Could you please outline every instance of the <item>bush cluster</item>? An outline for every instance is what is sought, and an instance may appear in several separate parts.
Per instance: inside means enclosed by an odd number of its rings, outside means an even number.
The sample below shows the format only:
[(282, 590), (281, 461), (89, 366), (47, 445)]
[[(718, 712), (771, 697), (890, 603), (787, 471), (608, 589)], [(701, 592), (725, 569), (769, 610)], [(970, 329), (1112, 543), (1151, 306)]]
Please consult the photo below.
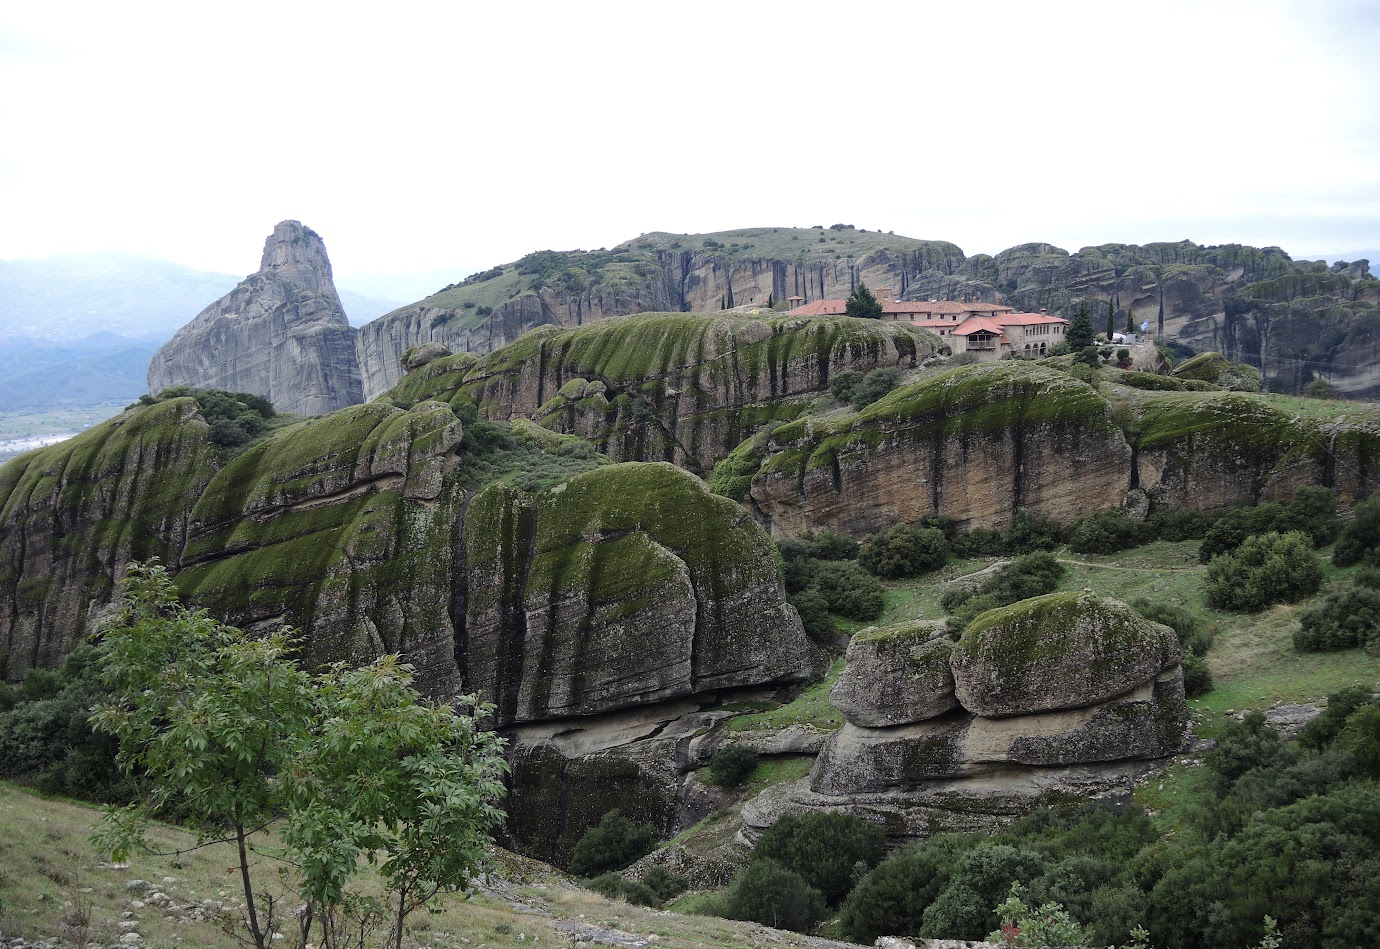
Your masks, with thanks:
[(1078, 523), (1069, 534), (1068, 544), (1071, 550), (1081, 553), (1110, 554), (1139, 546), (1155, 538), (1151, 524), (1134, 521), (1121, 513), (1109, 512), (1090, 515)]
[(651, 851), (657, 841), (657, 834), (651, 826), (635, 824), (614, 809), (604, 814), (599, 824), (585, 832), (572, 851), (569, 867), (571, 873), (580, 876), (594, 877), (609, 871), (621, 870)]
[(197, 401), (199, 412), (211, 426), (210, 438), (213, 443), (225, 447), (238, 447), (246, 444), (266, 431), (267, 421), (277, 415), (270, 400), (253, 394), (215, 389), (197, 389), (186, 385), (166, 388), (155, 396), (145, 394), (139, 398), (139, 404), (150, 405), (178, 397), (192, 397)]
[(1298, 650), (1308, 652), (1335, 651), (1364, 646), (1369, 648), (1380, 647), (1380, 591), (1364, 586), (1355, 586), (1327, 594), (1321, 601), (1305, 609), (1300, 616), (1300, 628), (1294, 633), (1293, 642)]
[(830, 383), (830, 392), (839, 402), (848, 404), (857, 410), (874, 403), (898, 386), (900, 378), (900, 370), (894, 367), (881, 367), (864, 374), (854, 370), (847, 370), (834, 376)]
[(874, 535), (863, 542), (858, 555), (859, 564), (876, 576), (889, 579), (913, 577), (941, 567), (948, 559), (949, 547), (948, 540), (943, 531), (937, 528), (918, 525), (899, 524)]
[(718, 749), (712, 757), (708, 766), (705, 770), (705, 777), (708, 783), (721, 787), (734, 787), (743, 784), (756, 768), (760, 757), (757, 752), (744, 745), (735, 744)]
[(1363, 564), (1372, 567), (1380, 567), (1380, 496), (1373, 496), (1356, 504), (1352, 521), (1342, 530), (1335, 546), (1333, 556), (1334, 565), (1341, 567)]
[(1211, 691), (1213, 687), (1213, 679), (1204, 659), (1214, 639), (1213, 632), (1206, 627), (1201, 620), (1184, 608), (1168, 604), (1154, 603), (1143, 598), (1139, 598), (1129, 603), (1140, 615), (1150, 620), (1170, 627), (1175, 631), (1183, 651), (1182, 663), (1185, 689), (1187, 697), (1196, 697)]
[(722, 901), (711, 910), (729, 918), (744, 919), (799, 932), (810, 932), (827, 917), (830, 906), (838, 906), (862, 876), (878, 864), (885, 852), (885, 836), (880, 827), (849, 814), (823, 812), (803, 816), (787, 815), (776, 822), (759, 839), (748, 866), (738, 873)]
[(1221, 516), (1206, 532), (1199, 550), (1199, 562), (1208, 564), (1214, 557), (1237, 550), (1248, 537), (1273, 532), (1281, 534), (1296, 531), (1306, 534), (1312, 546), (1323, 546), (1337, 536), (1339, 522), (1334, 496), (1326, 487), (1308, 486), (1297, 490), (1287, 505), (1267, 502), (1254, 506), (1234, 509)]
[(780, 542), (776, 548), (780, 557), (782, 579), (790, 601), (800, 614), (807, 634), (817, 641), (827, 640), (835, 632), (830, 613), (864, 621), (879, 618), (884, 610), (883, 591), (879, 580), (853, 561), (859, 554), (859, 543), (839, 535), (826, 532)]
[(1013, 561), (1000, 569), (978, 587), (954, 587), (942, 594), (940, 604), (948, 616), (948, 626), (951, 633), (958, 634), (980, 613), (1017, 602), (1021, 600), (1054, 592), (1065, 569), (1052, 554), (1042, 550), (1016, 557)]
[(1205, 590), (1209, 604), (1215, 608), (1239, 612), (1255, 612), (1271, 604), (1295, 602), (1317, 592), (1322, 582), (1322, 570), (1313, 551), (1311, 538), (1300, 530), (1283, 534), (1273, 532), (1249, 537), (1233, 552), (1214, 557), (1208, 565)]
[(101, 683), (95, 648), (84, 644), (74, 647), (57, 670), (30, 670), (18, 686), (0, 685), (0, 777), (21, 781), (45, 792), (107, 803), (128, 802), (136, 797), (136, 786), (116, 765), (117, 740), (108, 735), (94, 733), (88, 722), (92, 709), (112, 704), (111, 692)]

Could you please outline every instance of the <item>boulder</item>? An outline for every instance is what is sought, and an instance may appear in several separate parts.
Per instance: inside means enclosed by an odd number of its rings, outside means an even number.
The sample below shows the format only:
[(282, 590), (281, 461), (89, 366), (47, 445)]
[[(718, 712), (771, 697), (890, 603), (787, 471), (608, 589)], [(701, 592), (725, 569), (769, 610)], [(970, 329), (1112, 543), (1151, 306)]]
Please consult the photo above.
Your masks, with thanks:
[(893, 791), (910, 792), (936, 780), (980, 776), (1004, 770), (1010, 765), (1063, 766), (1166, 757), (1182, 746), (1186, 723), (1181, 669), (1176, 666), (1128, 694), (1095, 706), (1003, 718), (985, 718), (960, 713), (916, 724), (883, 728), (863, 728), (849, 724), (836, 732), (818, 758), (811, 775), (810, 790), (821, 794), (840, 795)]
[(1088, 593), (1054, 593), (979, 614), (965, 630), (950, 658), (960, 705), (977, 716), (1002, 717), (1096, 705), (1136, 689), (1179, 662), (1182, 654), (1173, 630), (1145, 619), (1124, 603)]
[(958, 706), (949, 658), (954, 643), (945, 636), (943, 622), (916, 621), (877, 629), (863, 630), (852, 637), (846, 653), (846, 666), (830, 693), (830, 700), (852, 725), (876, 727), (918, 722), (940, 715)]

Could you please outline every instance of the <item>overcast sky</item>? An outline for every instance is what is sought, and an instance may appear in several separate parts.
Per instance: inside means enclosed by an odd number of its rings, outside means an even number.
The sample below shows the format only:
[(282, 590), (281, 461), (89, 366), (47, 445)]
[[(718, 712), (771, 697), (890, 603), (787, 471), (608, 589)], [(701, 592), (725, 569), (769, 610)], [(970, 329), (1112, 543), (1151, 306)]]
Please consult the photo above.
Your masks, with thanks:
[(455, 277), (541, 249), (600, 248), (652, 230), (695, 232), (741, 227), (844, 223), (957, 243), (970, 254), (1041, 239), (1073, 250), (1092, 242), (1174, 240), (1280, 245), (1296, 255), (1380, 246), (1380, 4), (1376, 0), (1111, 3), (805, 3), (302, 3), (285, 0), (208, 3), (6, 3), (0, 16), (0, 259), (115, 249), (241, 276), (256, 270), (263, 241), (277, 221), (295, 217), (323, 235), (340, 283), (366, 273), (455, 269)]

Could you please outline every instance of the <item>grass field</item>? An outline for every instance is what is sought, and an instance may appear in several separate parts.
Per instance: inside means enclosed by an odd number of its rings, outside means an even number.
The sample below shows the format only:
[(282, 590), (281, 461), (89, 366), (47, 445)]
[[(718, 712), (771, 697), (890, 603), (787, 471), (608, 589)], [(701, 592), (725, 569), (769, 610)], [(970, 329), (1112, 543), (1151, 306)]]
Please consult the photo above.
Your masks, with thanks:
[[(226, 921), (238, 920), (239, 893), (235, 854), (227, 843), (189, 851), (194, 838), (173, 827), (156, 827), (151, 840), (166, 856), (134, 856), (126, 865), (103, 862), (87, 840), (100, 816), (95, 808), (42, 798), (0, 783), (0, 936), (62, 940), (62, 946), (115, 945), (125, 931), (137, 931), (146, 949), (181, 947), (233, 947), (239, 944), (217, 919), (190, 919), (190, 907), (206, 900), (227, 906)], [(403, 946), (455, 949), (495, 949), (517, 946), (572, 947), (588, 943), (588, 931), (593, 926), (634, 934), (667, 949), (708, 949), (712, 947), (805, 947), (817, 944), (805, 937), (752, 924), (707, 917), (680, 915), (606, 900), (540, 864), (495, 849), (498, 872), (468, 897), (451, 895), (438, 898), (436, 914), (414, 913)], [(271, 858), (259, 857), (254, 869), (287, 899)], [(177, 909), (170, 911), (142, 899), (151, 888), (167, 895)], [(277, 945), (290, 949), (297, 945), (295, 923), (289, 920)], [(365, 944), (382, 944), (381, 932)]]

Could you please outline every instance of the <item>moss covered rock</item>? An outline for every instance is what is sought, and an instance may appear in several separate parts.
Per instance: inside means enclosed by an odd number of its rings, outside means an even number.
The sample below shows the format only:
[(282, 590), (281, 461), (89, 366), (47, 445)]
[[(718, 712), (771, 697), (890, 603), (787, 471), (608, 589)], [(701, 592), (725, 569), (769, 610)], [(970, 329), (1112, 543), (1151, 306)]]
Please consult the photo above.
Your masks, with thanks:
[(898, 522), (915, 523), (935, 514), (974, 527), (1004, 526), (1018, 510), (1070, 521), (1100, 507), (1118, 507), (1128, 485), (1131, 450), (1107, 403), (1093, 388), (1053, 369), (1009, 362), (955, 368), (896, 390), (854, 416), (800, 420), (777, 428), (772, 437), (773, 451), (752, 486), (752, 498), (771, 520), (773, 534), (789, 536), (823, 528), (856, 535), (874, 533)]
[(455, 528), (464, 494), (445, 477), (454, 462), (464, 431), (448, 405), (426, 401), (405, 412), (383, 402), (357, 406), (285, 429), (231, 461), (210, 484), (195, 508), (177, 584), (187, 598), (237, 626), (289, 625), (301, 630), (303, 655), (312, 663), (365, 662), (388, 652), (404, 652), (418, 668), (419, 685), (432, 694), (451, 695), (459, 688), (450, 605), (454, 577)]
[(815, 396), (827, 391), (831, 375), (847, 370), (865, 371), (882, 366), (914, 367), (936, 350), (937, 338), (908, 324), (842, 318), (802, 319), (644, 312), (566, 329), (545, 326), (474, 362), (443, 356), (402, 381), (385, 396), (412, 401), (423, 398), (466, 399), (477, 403), (486, 418), (508, 420), (524, 416), (551, 430), (582, 436), (616, 460), (671, 461), (703, 474), (759, 427), (796, 418)]
[(460, 661), (465, 683), (496, 703), (499, 723), (527, 722), (599, 712), (732, 686), (801, 678), (807, 671), (806, 642), (798, 617), (786, 601), (776, 574), (769, 539), (738, 504), (709, 493), (700, 480), (668, 464), (627, 463), (589, 471), (536, 496), (499, 483), (483, 489), (468, 506), (463, 522), (464, 608)]
[(1177, 638), (1171, 629), (1148, 621), (1124, 603), (1086, 593), (1054, 593), (980, 614), (965, 630), (951, 656), (956, 692), (962, 707), (979, 716), (998, 717), (1091, 706), (1130, 692), (1179, 662), (1181, 654)]
[(1150, 495), (1154, 507), (1220, 511), (1241, 503), (1255, 503), (1264, 499), (1287, 500), (1298, 487), (1329, 481), (1329, 442), (1317, 424), (1272, 405), (1260, 396), (1218, 392), (1214, 393), (1157, 393), (1143, 401), (1136, 424), (1136, 481)]
[(1192, 357), (1174, 368), (1171, 375), (1179, 379), (1204, 381), (1227, 390), (1249, 392), (1258, 392), (1260, 388), (1260, 371), (1252, 366), (1244, 364), (1233, 364), (1219, 352), (1205, 352)]
[(192, 507), (221, 462), (220, 450), (209, 441), (209, 429), (192, 398), (180, 398), (128, 410), (62, 443), (23, 455), (0, 468), (0, 635), (8, 661), (4, 675), (13, 680), (32, 668), (54, 667), (87, 632), (89, 619), (113, 597), (128, 561), (158, 558), (175, 569)]
[(933, 718), (958, 706), (948, 657), (954, 644), (943, 636), (943, 622), (917, 621), (878, 629), (866, 630), (855, 635), (848, 646), (845, 668), (830, 693), (830, 699), (850, 724), (871, 727), (898, 725)]

